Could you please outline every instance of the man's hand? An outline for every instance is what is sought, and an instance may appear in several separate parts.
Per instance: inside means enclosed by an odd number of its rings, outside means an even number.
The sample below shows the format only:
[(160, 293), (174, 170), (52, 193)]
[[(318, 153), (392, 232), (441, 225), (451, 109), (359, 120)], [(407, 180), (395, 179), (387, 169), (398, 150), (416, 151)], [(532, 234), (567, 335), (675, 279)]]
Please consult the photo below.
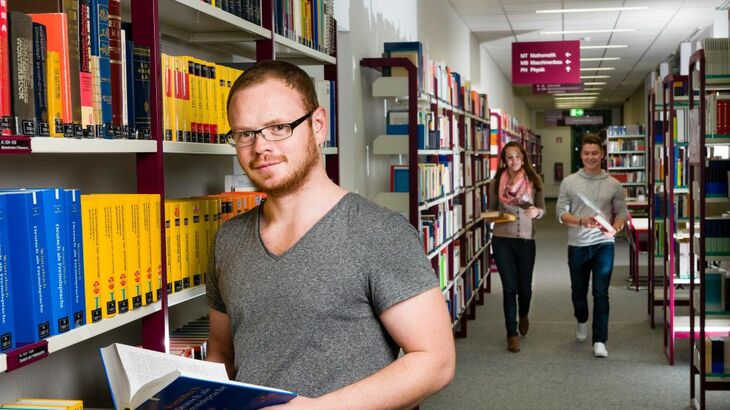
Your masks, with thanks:
[(585, 217), (579, 217), (579, 226), (583, 228), (590, 229), (600, 227), (600, 225), (595, 219), (593, 216), (587, 217), (583, 216)]

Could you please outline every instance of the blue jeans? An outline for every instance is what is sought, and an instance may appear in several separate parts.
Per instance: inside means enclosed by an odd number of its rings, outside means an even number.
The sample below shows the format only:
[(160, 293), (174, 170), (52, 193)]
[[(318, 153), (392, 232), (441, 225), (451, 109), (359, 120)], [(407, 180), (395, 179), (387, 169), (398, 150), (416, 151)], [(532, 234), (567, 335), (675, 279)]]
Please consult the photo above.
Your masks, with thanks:
[(534, 240), (499, 237), (494, 236), (492, 242), (492, 249), (502, 283), (503, 293), (503, 306), (507, 336), (518, 336), (516, 314), (519, 301), (519, 317), (528, 317), (532, 293), (532, 280), (536, 249)]
[(588, 288), (592, 273), (593, 316), (592, 337), (593, 343), (599, 342), (606, 343), (608, 335), (609, 303), (608, 292), (612, 273), (614, 258), (614, 243), (609, 242), (586, 246), (568, 246), (568, 260), (571, 280), (572, 298), (574, 309), (574, 315), (579, 323), (586, 323), (589, 315), (587, 297)]

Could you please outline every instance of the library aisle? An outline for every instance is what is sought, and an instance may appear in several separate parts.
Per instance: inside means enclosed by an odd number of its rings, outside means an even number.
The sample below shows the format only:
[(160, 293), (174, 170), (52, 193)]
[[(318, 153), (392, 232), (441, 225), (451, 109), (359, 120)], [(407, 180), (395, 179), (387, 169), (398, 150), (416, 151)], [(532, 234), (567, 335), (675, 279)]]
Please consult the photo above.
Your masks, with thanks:
[[(668, 366), (662, 347), (662, 326), (658, 325), (652, 330), (648, 324), (645, 289), (637, 293), (626, 288), (626, 277), (629, 271), (628, 244), (622, 232), (617, 240), (615, 263), (609, 295), (611, 307), (607, 347), (610, 355), (605, 359), (593, 358), (591, 341), (579, 342), (575, 341), (575, 321), (573, 317), (567, 261), (567, 229), (558, 222), (555, 216), (555, 200), (547, 200), (547, 215), (537, 223), (536, 245), (537, 249), (529, 332), (521, 341), (521, 351), (516, 354), (507, 351), (502, 308), (501, 281), (496, 275), (492, 282), (492, 293), (486, 295), (485, 304), (477, 308), (476, 320), (470, 322), (468, 338), (456, 340), (457, 356), (456, 376), (451, 385), (422, 404), (420, 409), (476, 409), (499, 408), (522, 409), (684, 409), (689, 407), (689, 360), (687, 339), (679, 341), (675, 366)], [(730, 409), (730, 397), (722, 392), (708, 392), (707, 409)], [(646, 258), (642, 255), (642, 269), (646, 270)]]

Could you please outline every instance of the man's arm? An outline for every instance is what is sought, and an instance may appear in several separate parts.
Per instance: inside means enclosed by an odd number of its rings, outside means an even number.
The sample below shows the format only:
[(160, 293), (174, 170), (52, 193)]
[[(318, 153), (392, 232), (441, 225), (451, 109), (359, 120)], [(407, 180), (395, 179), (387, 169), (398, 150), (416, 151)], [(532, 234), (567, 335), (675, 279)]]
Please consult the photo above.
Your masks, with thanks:
[(235, 379), (234, 358), (234, 351), (232, 341), (232, 335), (229, 315), (214, 309), (210, 309), (209, 317), (210, 325), (210, 333), (207, 350), (207, 361), (216, 362), (225, 364), (228, 375), (230, 379)]
[(455, 374), (455, 350), (449, 315), (442, 293), (439, 289), (432, 289), (417, 296), (389, 307), (380, 316), (381, 321), (392, 338), (403, 350), (404, 354), (394, 362), (374, 374), (354, 383), (315, 399), (300, 397), (285, 405), (272, 407), (278, 409), (336, 409), (347, 408), (370, 409), (404, 409), (411, 408), (450, 383)]

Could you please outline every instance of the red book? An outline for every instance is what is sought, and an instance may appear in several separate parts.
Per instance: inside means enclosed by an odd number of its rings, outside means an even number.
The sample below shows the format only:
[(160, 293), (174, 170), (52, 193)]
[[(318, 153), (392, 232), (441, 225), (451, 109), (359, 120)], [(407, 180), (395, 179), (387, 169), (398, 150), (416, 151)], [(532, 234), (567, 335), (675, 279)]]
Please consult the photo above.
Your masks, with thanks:
[[(11, 116), (10, 73), (8, 39), (8, 30), (7, 5), (5, 1), (0, 1), (0, 120)], [(2, 135), (8, 135), (11, 133), (10, 129), (2, 126)]]
[(109, 28), (109, 48), (111, 67), (112, 115), (112, 123), (115, 127), (121, 127), (123, 124), (123, 103), (122, 74), (122, 59), (121, 36), (121, 4), (120, 0), (109, 0), (108, 6)]

